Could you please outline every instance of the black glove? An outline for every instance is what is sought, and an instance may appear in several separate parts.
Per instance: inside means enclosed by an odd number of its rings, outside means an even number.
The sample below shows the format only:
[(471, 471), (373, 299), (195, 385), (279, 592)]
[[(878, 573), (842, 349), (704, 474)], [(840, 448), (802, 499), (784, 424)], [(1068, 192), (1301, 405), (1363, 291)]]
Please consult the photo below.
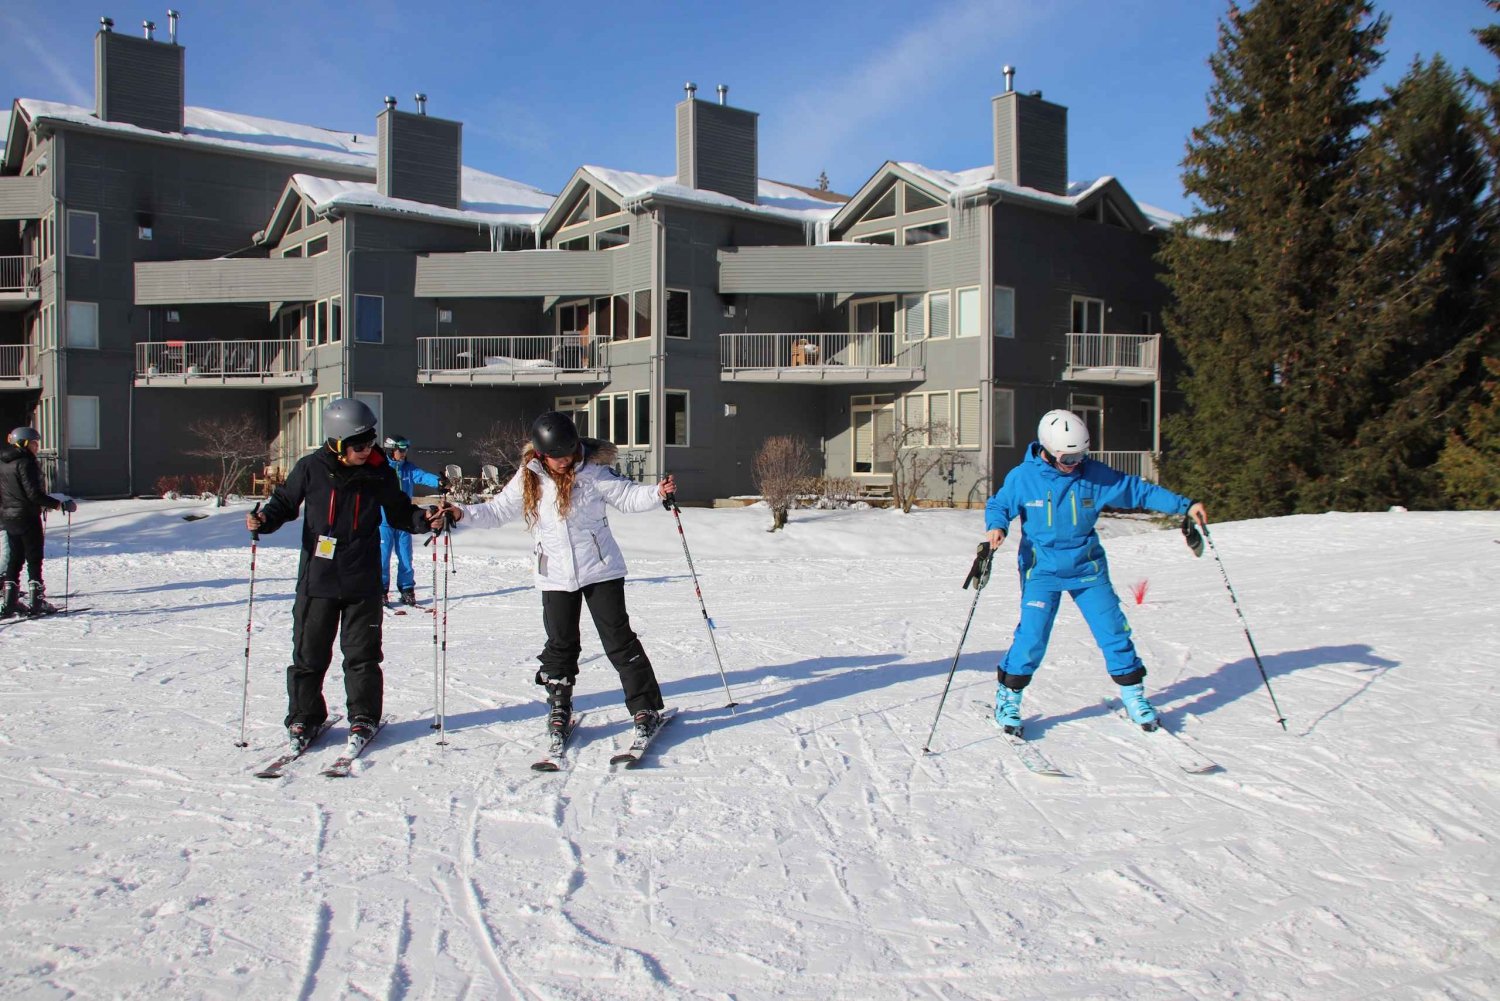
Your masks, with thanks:
[(1195, 522), (1189, 517), (1185, 516), (1182, 521), (1181, 526), (1182, 533), (1188, 546), (1196, 557), (1201, 557), (1204, 550), (1204, 540)]
[(65, 512), (70, 514), (77, 512), (77, 503), (72, 499), (70, 498), (62, 502), (61, 509)]
[(438, 485), (439, 489), (445, 492), (450, 489), (450, 481), (444, 476), (439, 476), (438, 481)]
[(976, 590), (982, 590), (989, 581), (993, 556), (993, 552), (987, 540), (979, 544), (974, 561), (968, 575), (963, 584), (963, 589), (968, 589), (971, 583), (975, 585)]

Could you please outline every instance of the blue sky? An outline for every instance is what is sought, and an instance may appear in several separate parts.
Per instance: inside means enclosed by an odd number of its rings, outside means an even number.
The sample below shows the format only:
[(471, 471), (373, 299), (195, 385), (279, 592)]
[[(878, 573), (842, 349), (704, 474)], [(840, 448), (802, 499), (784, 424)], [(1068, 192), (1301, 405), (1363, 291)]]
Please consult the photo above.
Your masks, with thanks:
[[(1204, 121), (1209, 57), (1225, 5), (1219, 0), (947, 0), (925, 5), (844, 0), (683, 3), (490, 2), (184, 2), (181, 38), (187, 49), (189, 104), (346, 130), (371, 132), (386, 93), (410, 110), (415, 91), (428, 93), (430, 113), (464, 121), (466, 163), (557, 192), (580, 163), (660, 174), (674, 174), (673, 109), (689, 79), (709, 98), (719, 82), (730, 85), (729, 103), (760, 112), (761, 175), (809, 185), (825, 170), (835, 189), (851, 193), (887, 159), (912, 160), (947, 170), (979, 166), (991, 157), (990, 98), (1003, 88), (1002, 65), (1015, 64), (1017, 89), (1036, 90), (1070, 109), (1070, 177), (1079, 180), (1112, 173), (1138, 200), (1185, 212), (1179, 166), (1189, 129)], [(118, 30), (139, 33), (142, 19), (154, 18), (165, 36), (167, 3), (113, 0), (6, 0), (0, 8), (0, 98), (32, 97), (93, 106), (92, 40), (101, 13), (114, 17)], [(1493, 79), (1497, 67), (1470, 32), (1494, 17), (1482, 0), (1382, 0), (1392, 22), (1378, 83), (1395, 82), (1416, 55), (1438, 55)]]

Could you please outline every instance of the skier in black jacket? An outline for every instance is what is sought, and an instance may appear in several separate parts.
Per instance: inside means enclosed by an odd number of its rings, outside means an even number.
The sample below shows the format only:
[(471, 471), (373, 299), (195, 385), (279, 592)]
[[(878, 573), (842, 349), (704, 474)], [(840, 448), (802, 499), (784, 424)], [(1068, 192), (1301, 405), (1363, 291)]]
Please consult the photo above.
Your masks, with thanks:
[[(293, 662), (287, 671), (289, 706), (285, 722), (295, 750), (307, 746), (328, 716), (322, 685), (330, 664), (335, 634), (340, 635), (352, 751), (356, 751), (374, 733), (383, 710), (382, 633), (384, 607), (380, 570), (380, 530), (382, 510), (390, 524), (418, 534), (431, 530), (429, 515), (412, 503), (376, 443), (376, 417), (367, 405), (352, 399), (336, 399), (323, 411), (325, 446), (299, 460), (265, 505), (245, 518), (251, 532), (273, 532), (303, 511), (302, 545), (293, 615)], [(430, 519), (440, 523), (443, 517), (435, 510)]]
[[(43, 510), (77, 510), (73, 500), (60, 501), (46, 494), (36, 456), (40, 446), (40, 434), (30, 426), (13, 429), (7, 439), (7, 444), (0, 452), (0, 523), (8, 536), (9, 555), (5, 568), (0, 599), (0, 618), (9, 618), (18, 612), (38, 616), (58, 611), (45, 599), (42, 572), (44, 549)], [(24, 561), (28, 574), (28, 601), (24, 606), (19, 603), (19, 574)]]

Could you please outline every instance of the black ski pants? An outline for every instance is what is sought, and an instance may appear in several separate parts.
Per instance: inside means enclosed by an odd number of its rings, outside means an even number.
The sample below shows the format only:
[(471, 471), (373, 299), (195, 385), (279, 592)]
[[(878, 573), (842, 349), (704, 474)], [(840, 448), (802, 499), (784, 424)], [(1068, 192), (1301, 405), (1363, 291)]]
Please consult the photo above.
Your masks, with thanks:
[(323, 723), (328, 714), (323, 694), (323, 682), (331, 664), (335, 634), (339, 638), (342, 655), (348, 719), (380, 720), (383, 709), (382, 647), (384, 603), (379, 595), (356, 599), (315, 598), (300, 593), (296, 596), (293, 612), (293, 663), (287, 668), (288, 710), (285, 725), (300, 721), (314, 726)]
[(550, 680), (576, 679), (581, 648), (579, 627), (582, 605), (586, 601), (606, 654), (618, 672), (629, 712), (633, 714), (646, 709), (661, 710), (664, 704), (652, 666), (637, 636), (631, 628), (625, 602), (623, 577), (584, 586), (578, 591), (542, 591), (543, 613), (547, 642), (538, 659), (542, 665), (536, 676), (537, 683), (544, 685)]
[(8, 557), (3, 580), (19, 584), (19, 574), (24, 562), (30, 581), (41, 582), (45, 540), (41, 519), (37, 517), (34, 521), (19, 526), (14, 521), (5, 526), (8, 539)]

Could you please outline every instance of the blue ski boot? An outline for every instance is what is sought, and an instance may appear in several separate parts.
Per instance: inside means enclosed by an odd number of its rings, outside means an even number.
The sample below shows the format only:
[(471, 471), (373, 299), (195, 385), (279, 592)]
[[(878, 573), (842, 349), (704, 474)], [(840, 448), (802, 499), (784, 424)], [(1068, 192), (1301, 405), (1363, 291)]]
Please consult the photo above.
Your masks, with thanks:
[(1023, 691), (1011, 689), (1000, 684), (996, 689), (995, 720), (1005, 733), (1019, 735), (1022, 731), (1022, 719), (1020, 713)]
[(1130, 719), (1141, 726), (1143, 730), (1151, 731), (1158, 727), (1158, 714), (1145, 695), (1143, 684), (1121, 686), (1119, 694)]

